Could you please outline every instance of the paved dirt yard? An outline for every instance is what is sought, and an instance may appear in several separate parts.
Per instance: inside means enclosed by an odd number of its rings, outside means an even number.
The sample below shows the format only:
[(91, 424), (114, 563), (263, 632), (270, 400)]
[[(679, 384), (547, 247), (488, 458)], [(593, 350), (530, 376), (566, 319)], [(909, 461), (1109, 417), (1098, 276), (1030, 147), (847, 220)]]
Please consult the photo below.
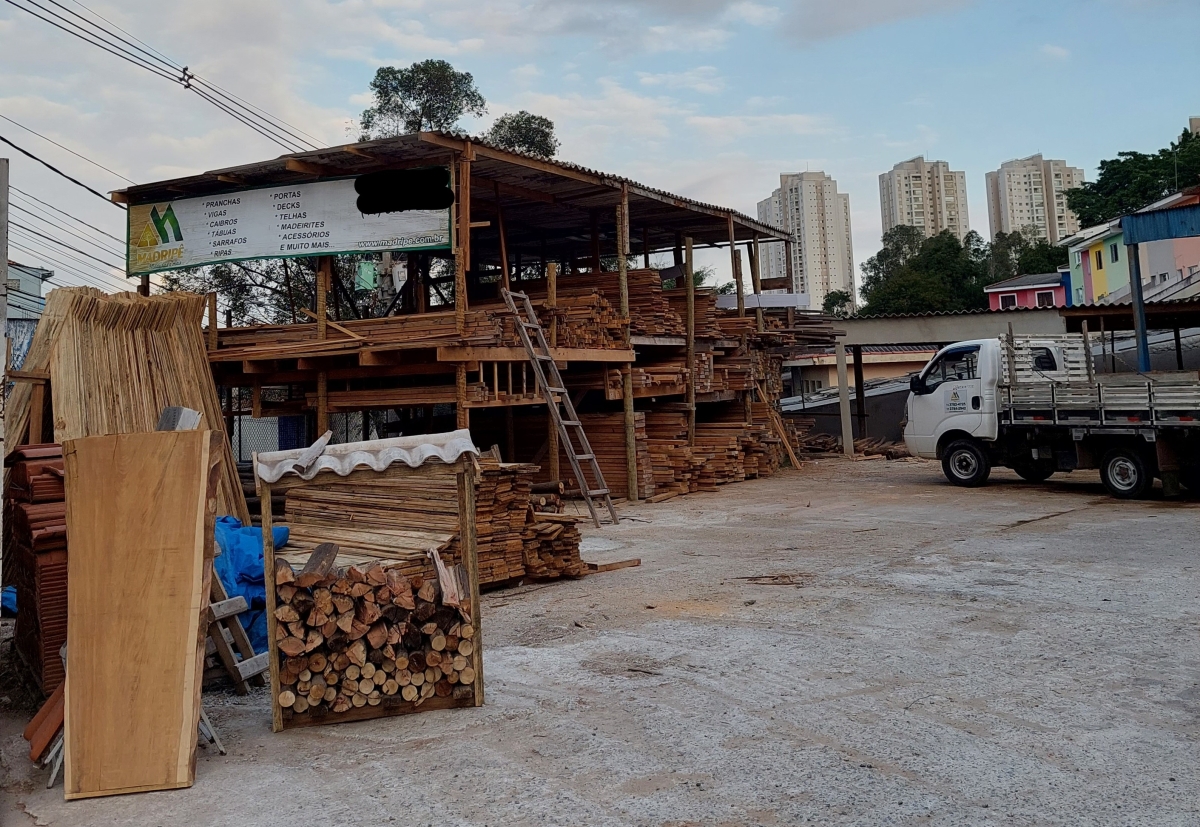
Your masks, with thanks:
[(1031, 486), (1002, 471), (985, 490), (952, 489), (933, 463), (825, 460), (797, 471), (656, 505), (626, 508), (624, 525), (587, 531), (587, 558), (640, 556), (643, 565), (576, 581), (493, 592), (484, 598), (486, 706), (271, 735), (266, 696), (206, 695), (205, 703), (230, 751), (226, 758), (201, 749), (193, 789), (68, 803), (30, 767), (20, 735), (24, 716), (0, 716), (0, 757), (6, 777), (5, 825), (416, 825), (774, 825), (778, 824), (1093, 825), (1200, 823), (1197, 537), (1200, 504), (1112, 501), (1088, 473)]

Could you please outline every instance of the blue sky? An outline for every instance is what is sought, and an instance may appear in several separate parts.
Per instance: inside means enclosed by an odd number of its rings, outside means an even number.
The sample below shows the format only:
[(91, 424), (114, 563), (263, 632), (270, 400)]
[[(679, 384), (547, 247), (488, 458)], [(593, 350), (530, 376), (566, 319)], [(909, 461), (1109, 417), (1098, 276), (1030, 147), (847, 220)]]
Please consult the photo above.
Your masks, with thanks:
[[(165, 6), (157, 0), (87, 5), (192, 69), (333, 144), (351, 140), (376, 67), (438, 57), (472, 73), (490, 105), (488, 117), (465, 125), (481, 129), (502, 113), (525, 108), (555, 119), (563, 142), (560, 157), (752, 214), (785, 172), (823, 169), (851, 196), (856, 264), (880, 245), (877, 175), (897, 162), (921, 153), (967, 172), (971, 227), (988, 235), (983, 175), (1007, 159), (1042, 152), (1094, 173), (1098, 161), (1126, 149), (1155, 150), (1176, 136), (1200, 109), (1200, 71), (1194, 57), (1200, 10), (1197, 0), (801, 0), (797, 2), (706, 0), (349, 0), (334, 4), (315, 0), (222, 0)], [(126, 65), (7, 5), (0, 9), (0, 112), (139, 182), (273, 157), (279, 150), (188, 92)], [(22, 159), (13, 160), (13, 183), (121, 236), (121, 214)], [(1, 120), (0, 132), (104, 191), (124, 183)], [(712, 263), (727, 270), (727, 257), (715, 255)]]

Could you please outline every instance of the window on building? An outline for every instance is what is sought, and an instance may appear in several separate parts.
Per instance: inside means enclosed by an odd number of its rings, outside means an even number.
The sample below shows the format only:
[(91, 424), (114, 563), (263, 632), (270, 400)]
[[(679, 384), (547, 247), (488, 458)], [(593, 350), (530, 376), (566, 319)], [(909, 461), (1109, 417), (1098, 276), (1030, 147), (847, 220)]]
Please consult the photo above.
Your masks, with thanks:
[(1082, 266), (1082, 251), (1076, 251), (1074, 255), (1075, 266)]
[(1102, 251), (1097, 250), (1094, 252), (1095, 266), (1095, 270), (1102, 270), (1104, 266), (1103, 259)]
[(1007, 309), (1016, 307), (1017, 303), (1017, 295), (1013, 293), (1011, 294), (1002, 294), (1000, 297), (1000, 305), (1001, 309)]
[(1035, 296), (1036, 304), (1037, 307), (1054, 307), (1054, 295), (1053, 291), (1038, 291)]
[(1110, 256), (1111, 262), (1116, 263), (1119, 259), (1119, 248), (1118, 244), (1114, 243), (1109, 246)]

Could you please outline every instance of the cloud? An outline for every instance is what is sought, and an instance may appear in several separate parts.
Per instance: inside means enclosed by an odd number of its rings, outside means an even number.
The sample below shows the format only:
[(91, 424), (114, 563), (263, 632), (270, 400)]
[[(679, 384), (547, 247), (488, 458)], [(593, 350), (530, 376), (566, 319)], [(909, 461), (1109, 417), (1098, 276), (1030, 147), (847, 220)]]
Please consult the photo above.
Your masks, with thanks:
[(654, 73), (638, 72), (639, 82), (644, 86), (660, 86), (670, 89), (688, 89), (699, 92), (709, 94), (720, 92), (725, 88), (725, 82), (720, 76), (717, 69), (712, 66), (701, 66), (684, 72), (668, 73)]
[(1056, 60), (1065, 61), (1070, 57), (1071, 51), (1065, 47), (1053, 44), (1044, 44), (1040, 50), (1043, 55)]
[(767, 6), (752, 2), (738, 2), (730, 6), (726, 13), (727, 19), (741, 21), (756, 26), (764, 26), (771, 25), (779, 21), (782, 16), (782, 10), (776, 6)]
[(956, 10), (970, 4), (973, 0), (797, 0), (786, 22), (786, 30), (799, 40), (808, 42), (834, 38), (896, 21)]
[(808, 136), (832, 133), (834, 126), (832, 120), (824, 116), (801, 114), (771, 114), (767, 115), (693, 115), (686, 118), (686, 124), (718, 145), (757, 135), (795, 136)]

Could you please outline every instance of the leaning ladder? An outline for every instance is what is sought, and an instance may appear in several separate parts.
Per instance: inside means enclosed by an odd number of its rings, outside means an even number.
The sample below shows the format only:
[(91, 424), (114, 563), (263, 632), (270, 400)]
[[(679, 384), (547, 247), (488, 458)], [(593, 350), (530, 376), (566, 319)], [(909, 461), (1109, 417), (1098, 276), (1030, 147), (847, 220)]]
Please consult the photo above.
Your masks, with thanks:
[[(508, 311), (515, 317), (517, 331), (525, 348), (540, 390), (548, 406), (574, 474), (596, 526), (602, 525), (594, 499), (602, 497), (614, 525), (619, 522), (609, 491), (600, 468), (553, 357), (541, 326), (527, 294), (501, 289)], [(591, 490), (580, 464), (580, 460), (586, 460), (598, 487)], [(581, 449), (577, 454), (572, 431)], [(517, 301), (523, 304), (518, 308)]]

